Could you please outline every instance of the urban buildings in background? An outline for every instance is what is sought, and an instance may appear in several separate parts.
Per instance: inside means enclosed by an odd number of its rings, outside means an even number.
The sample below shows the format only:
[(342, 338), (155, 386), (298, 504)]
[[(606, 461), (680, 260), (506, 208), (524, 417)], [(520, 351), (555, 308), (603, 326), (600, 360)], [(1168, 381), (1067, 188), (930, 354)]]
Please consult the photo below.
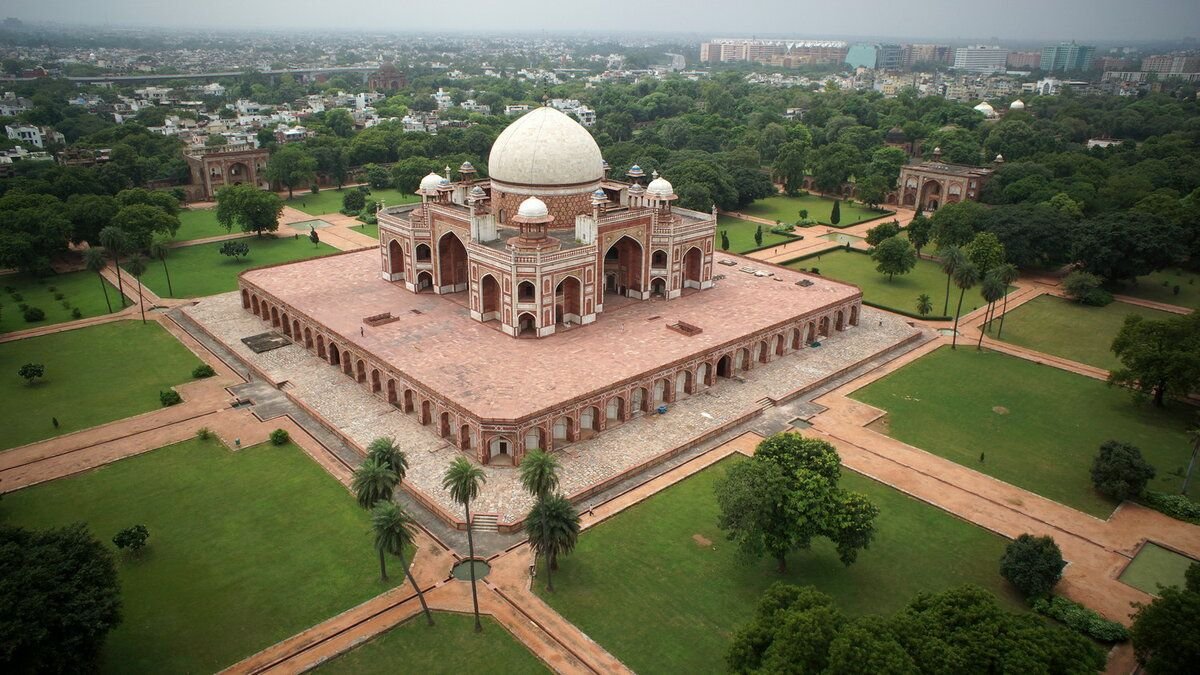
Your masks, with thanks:
[(713, 63), (747, 61), (793, 68), (801, 65), (840, 64), (845, 60), (849, 47), (847, 42), (835, 40), (801, 40), (739, 39), (717, 38), (701, 44), (700, 62)]
[(1043, 48), (1040, 58), (1040, 69), (1046, 71), (1086, 71), (1091, 69), (1096, 47), (1079, 45), (1074, 42), (1068, 43), (1063, 42), (1058, 45), (1051, 45)]
[(1000, 72), (1007, 69), (1008, 50), (998, 46), (975, 45), (957, 48), (954, 53), (953, 69), (967, 72), (984, 73)]

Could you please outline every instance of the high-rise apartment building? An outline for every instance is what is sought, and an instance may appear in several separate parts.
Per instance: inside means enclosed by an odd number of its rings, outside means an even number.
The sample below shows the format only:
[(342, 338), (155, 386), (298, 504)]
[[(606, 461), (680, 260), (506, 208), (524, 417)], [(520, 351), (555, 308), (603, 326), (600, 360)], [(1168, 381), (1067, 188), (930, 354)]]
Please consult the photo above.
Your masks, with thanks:
[(1085, 71), (1091, 68), (1095, 50), (1094, 46), (1079, 45), (1073, 42), (1069, 43), (1063, 43), (1044, 47), (1041, 54), (1041, 69), (1047, 71)]
[(746, 61), (789, 66), (812, 64), (840, 64), (847, 56), (848, 46), (844, 41), (743, 39), (731, 39), (719, 38), (701, 44), (700, 61), (708, 63)]
[(1005, 71), (1007, 62), (1008, 50), (997, 46), (991, 46), (975, 45), (977, 46), (962, 47), (955, 50), (953, 69), (971, 72), (989, 73)]
[(1018, 52), (1009, 52), (1007, 59), (1007, 64), (1008, 68), (1016, 70), (1030, 70), (1039, 69), (1043, 53), (1034, 51), (1020, 51)]

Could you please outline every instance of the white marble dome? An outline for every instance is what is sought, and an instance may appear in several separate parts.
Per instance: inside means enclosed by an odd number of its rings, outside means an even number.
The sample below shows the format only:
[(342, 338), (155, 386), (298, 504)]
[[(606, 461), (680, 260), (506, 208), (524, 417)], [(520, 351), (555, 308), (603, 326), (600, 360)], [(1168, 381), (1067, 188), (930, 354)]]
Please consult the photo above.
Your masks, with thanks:
[(662, 199), (671, 197), (673, 194), (673, 187), (670, 182), (661, 177), (657, 177), (650, 182), (646, 188), (646, 193), (652, 197)]
[(1024, 102), (1019, 99), (1012, 102), (1009, 106), (1010, 110), (1024, 110), (1026, 106)]
[(443, 177), (433, 172), (431, 172), (420, 181), (420, 190), (425, 191), (436, 191), (443, 181)]
[(563, 186), (597, 182), (602, 178), (604, 161), (598, 146), (588, 131), (569, 116), (553, 108), (541, 107), (527, 113), (508, 126), (498, 137), (492, 147), (488, 163), (488, 172), (491, 178), (505, 183), (528, 186)]
[(543, 201), (535, 197), (530, 197), (521, 202), (518, 208), (517, 216), (528, 218), (542, 218), (549, 215), (548, 207)]
[(988, 102), (984, 101), (974, 107), (974, 110), (982, 114), (986, 117), (992, 117), (996, 115), (994, 108)]

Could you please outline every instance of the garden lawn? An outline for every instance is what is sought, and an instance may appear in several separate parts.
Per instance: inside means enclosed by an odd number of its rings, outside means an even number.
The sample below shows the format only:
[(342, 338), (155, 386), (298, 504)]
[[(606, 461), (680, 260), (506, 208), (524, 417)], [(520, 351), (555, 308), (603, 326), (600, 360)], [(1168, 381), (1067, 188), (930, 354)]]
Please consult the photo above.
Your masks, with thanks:
[[(36, 328), (76, 320), (71, 313), (77, 307), (80, 311), (80, 319), (108, 314), (110, 302), (113, 311), (120, 311), (121, 299), (114, 287), (104, 282), (93, 272), (80, 271), (40, 277), (14, 274), (0, 276), (0, 333)], [(19, 305), (23, 304), (42, 309), (46, 316), (42, 321), (26, 322)], [(62, 300), (55, 299), (56, 292), (64, 295)], [(63, 307), (62, 302), (69, 302), (70, 308)], [(105, 299), (104, 288), (108, 293), (108, 303)], [(20, 295), (20, 300), (14, 299), (13, 294)]]
[(1175, 586), (1181, 588), (1185, 587), (1185, 575), (1188, 567), (1196, 561), (1188, 557), (1157, 545), (1151, 542), (1147, 542), (1120, 575), (1120, 581), (1152, 595), (1158, 595), (1159, 586)]
[[(180, 211), (179, 216), (181, 226), (174, 236), (174, 240), (180, 242), (230, 234), (217, 220), (215, 209), (185, 209)], [(233, 230), (235, 234), (241, 230)]]
[[(1001, 339), (1006, 342), (1109, 370), (1119, 367), (1120, 363), (1111, 351), (1111, 345), (1127, 316), (1133, 314), (1156, 320), (1171, 318), (1173, 314), (1116, 301), (1104, 307), (1094, 307), (1049, 295), (1042, 295), (1011, 310), (1005, 318)], [(993, 321), (990, 334), (994, 338), (1000, 326), (999, 321)]]
[[(904, 275), (897, 275), (891, 280), (876, 270), (877, 263), (867, 253), (837, 249), (832, 251), (787, 262), (786, 266), (796, 269), (819, 269), (820, 275), (859, 286), (863, 292), (865, 300), (877, 305), (916, 315), (918, 296), (924, 293), (931, 296), (933, 307), (930, 317), (941, 316), (946, 303), (946, 276), (935, 262), (919, 258), (912, 271)], [(962, 311), (964, 315), (984, 303), (978, 287), (967, 291), (963, 301)], [(952, 283), (947, 314), (952, 317), (957, 305), (959, 291)]]
[(398, 672), (415, 673), (550, 673), (542, 662), (500, 624), (487, 615), (482, 617), (483, 633), (474, 633), (474, 620), (471, 615), (434, 611), (435, 626), (429, 627), (421, 614), (343, 655), (322, 665), (314, 671), (323, 675), (390, 675)]
[(373, 225), (360, 223), (350, 228), (354, 231), (378, 239), (379, 235), (379, 229), (377, 224)]
[[(1137, 284), (1127, 284), (1120, 289), (1119, 293), (1148, 300), (1200, 310), (1200, 273), (1186, 271), (1179, 269), (1169, 269), (1138, 278)], [(1180, 293), (1175, 296), (1173, 288), (1179, 285)]]
[(713, 485), (738, 458), (732, 458), (700, 472), (583, 533), (573, 554), (560, 559), (553, 593), (545, 591), (544, 564), (539, 570), (533, 587), (545, 601), (638, 673), (679, 673), (724, 672), (724, 657), (732, 634), (750, 619), (762, 592), (775, 581), (814, 586), (835, 598), (839, 606), (849, 614), (889, 613), (899, 609), (920, 591), (939, 591), (969, 582), (995, 591), (1013, 608), (1020, 606), (998, 575), (998, 562), (1007, 540), (861, 475), (843, 469), (842, 485), (867, 495), (880, 509), (875, 540), (849, 568), (843, 566), (829, 541), (817, 540), (810, 551), (790, 554), (788, 574), (778, 574), (773, 560), (746, 561), (716, 526), (718, 512)]
[[(161, 297), (194, 298), (236, 290), (238, 274), (246, 269), (321, 256), (336, 252), (335, 248), (323, 243), (314, 247), (306, 235), (296, 232), (294, 236), (251, 236), (241, 240), (248, 244), (250, 251), (247, 257), (236, 260), (219, 252), (224, 242), (213, 242), (172, 249), (166, 261), (169, 270), (173, 294), (169, 293), (162, 262), (157, 260), (147, 260), (148, 268), (141, 281)], [(126, 275), (126, 283), (134, 280)]]
[[(106, 423), (160, 408), (159, 392), (191, 379), (191, 371), (202, 362), (157, 323), (129, 320), (109, 323), (0, 344), (0, 364), (4, 364), (4, 372), (0, 373), (0, 400), (5, 401), (4, 424), (0, 424), (0, 449), (5, 449)], [(17, 369), (24, 363), (42, 363), (46, 370), (45, 378), (30, 385), (17, 375)], [(52, 418), (57, 418), (60, 427), (55, 428)]]
[[(804, 209), (808, 210), (808, 218), (820, 224), (831, 225), (830, 218), (834, 199), (810, 194), (805, 196), (791, 197), (780, 195), (759, 200), (741, 209), (741, 213), (786, 223), (794, 223), (800, 219), (799, 210)], [(840, 220), (836, 227), (847, 227), (870, 220), (886, 217), (889, 213), (872, 210), (864, 206), (842, 201), (840, 208)]]
[(103, 670), (124, 673), (192, 673), (216, 671), (374, 596), (402, 579), (395, 561), (390, 584), (381, 582), (367, 514), (356, 506), (351, 494), (294, 445), (262, 445), (231, 452), (217, 441), (193, 439), (90, 471), (5, 495), (0, 511), (3, 523), (43, 529), (83, 520), (106, 545), (118, 530), (136, 524), (146, 525), (150, 534), (147, 546), (138, 557), (117, 554), (125, 619), (109, 636), (103, 655)]
[[(760, 224), (724, 215), (718, 215), (717, 232), (715, 238), (716, 247), (720, 250), (721, 240), (720, 231), (726, 231), (730, 242), (729, 253), (744, 253), (759, 248), (754, 239), (754, 235)], [(770, 226), (762, 223), (763, 233), (763, 247), (785, 243), (796, 240), (795, 238), (770, 232)], [(798, 228), (797, 235), (802, 232)]]
[[(341, 212), (343, 196), (346, 192), (358, 188), (344, 187), (341, 191), (331, 188), (324, 188), (315, 195), (306, 190), (302, 191), (296, 190), (294, 198), (283, 201), (286, 205), (312, 215), (317, 216)], [(395, 205), (417, 201), (417, 196), (403, 193), (393, 188), (373, 189), (366, 199), (383, 200), (388, 205)]]
[(853, 393), (854, 398), (887, 411), (888, 433), (899, 440), (1095, 516), (1106, 519), (1117, 504), (1093, 490), (1089, 470), (1102, 442), (1114, 439), (1133, 444), (1158, 471), (1147, 487), (1151, 490), (1177, 492), (1182, 480), (1173, 473), (1183, 469), (1191, 452), (1184, 430), (1195, 415), (1183, 406), (1163, 410), (1134, 402), (1129, 391), (1090, 378), (995, 352), (975, 350), (973, 345), (962, 343), (956, 352), (946, 346)]

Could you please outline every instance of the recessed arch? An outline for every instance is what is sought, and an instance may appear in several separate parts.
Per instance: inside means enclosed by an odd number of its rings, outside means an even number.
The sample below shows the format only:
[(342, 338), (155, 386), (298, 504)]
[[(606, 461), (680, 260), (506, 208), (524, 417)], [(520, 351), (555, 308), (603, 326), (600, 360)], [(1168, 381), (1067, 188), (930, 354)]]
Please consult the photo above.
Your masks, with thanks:
[(498, 282), (494, 276), (490, 274), (485, 274), (480, 281), (480, 309), (483, 321), (489, 321), (499, 318), (500, 304), (500, 287)]
[(524, 280), (519, 283), (517, 287), (517, 302), (522, 303), (534, 303), (536, 300), (536, 287), (534, 283), (528, 280)]
[(555, 324), (577, 324), (581, 322), (582, 293), (582, 284), (576, 276), (568, 275), (560, 281), (555, 290)]
[(710, 368), (708, 363), (702, 363), (697, 366), (694, 379), (693, 392), (707, 387), (710, 385)]
[(428, 271), (422, 271), (417, 275), (416, 282), (416, 292), (420, 293), (425, 292), (432, 292), (433, 288), (433, 275)]
[(759, 342), (757, 349), (758, 353), (758, 359), (760, 363), (767, 363), (770, 359), (770, 349), (767, 340), (763, 340)]
[(616, 396), (609, 399), (605, 408), (605, 418), (610, 422), (620, 422), (625, 420), (625, 401), (621, 396)]
[(387, 382), (387, 389), (386, 394), (388, 403), (397, 406), (399, 405), (396, 382), (396, 379), (389, 378)]
[(519, 337), (537, 337), (536, 317), (531, 312), (522, 312), (517, 319), (517, 333)]
[(470, 426), (466, 424), (462, 424), (459, 430), (459, 449), (463, 451), (469, 451), (473, 449), (474, 444), (473, 433)]
[(340, 351), (336, 344), (331, 342), (329, 346), (329, 364), (337, 366), (341, 364), (341, 356)]
[(651, 280), (651, 295), (655, 297), (666, 297), (667, 283), (665, 279), (661, 277), (656, 277)]
[(644, 387), (636, 387), (631, 394), (631, 408), (633, 412), (648, 412), (650, 403), (647, 389)]
[(449, 412), (444, 411), (439, 416), (438, 434), (443, 438), (448, 438), (451, 436), (452, 420)]
[(425, 243), (418, 243), (414, 249), (414, 256), (417, 263), (429, 263), (432, 259), (430, 246)]
[(555, 420), (552, 429), (552, 436), (555, 441), (572, 442), (575, 438), (574, 424), (572, 419), (566, 416), (562, 416)]
[(784, 355), (786, 347), (786, 343), (784, 335), (781, 334), (775, 337), (775, 355), (780, 356)]
[(382, 386), (380, 372), (378, 369), (372, 369), (370, 374), (371, 388), (372, 393), (378, 393), (382, 390)]
[(431, 423), (432, 419), (432, 406), (430, 400), (421, 400), (419, 420), (421, 425), (427, 425)]
[(668, 264), (668, 256), (666, 251), (661, 249), (657, 249), (653, 251), (651, 258), (651, 267), (655, 269), (666, 269)]
[(733, 359), (728, 353), (719, 358), (717, 362), (716, 372), (717, 376), (727, 378), (732, 377), (733, 373)]
[(312, 331), (310, 328), (306, 327), (303, 330), (304, 344), (306, 348), (310, 350), (314, 348), (314, 343)]
[(845, 331), (844, 314), (842, 310), (838, 310), (836, 314), (835, 327), (836, 331)]
[(643, 291), (643, 271), (645, 264), (645, 253), (641, 244), (629, 236), (623, 236), (606, 249), (603, 261), (606, 284), (606, 292), (640, 298)]
[(829, 337), (830, 333), (829, 329), (830, 327), (830, 320), (828, 316), (823, 316), (820, 320), (818, 330), (820, 337)]
[(687, 252), (684, 257), (684, 286), (688, 288), (700, 288), (702, 281), (703, 259), (703, 253), (699, 247), (692, 246)]
[(392, 239), (388, 245), (388, 256), (389, 272), (392, 276), (393, 280), (400, 278), (396, 275), (403, 275), (404, 271), (404, 259), (402, 247), (397, 239)]
[(582, 410), (580, 414), (579, 429), (581, 438), (587, 438), (592, 436), (600, 431), (601, 419), (600, 409), (595, 406), (588, 406)]
[(318, 334), (316, 338), (316, 343), (317, 357), (324, 359), (328, 359), (327, 355), (325, 339), (323, 335)]
[(532, 450), (537, 449), (548, 450), (545, 441), (545, 431), (540, 427), (531, 427), (525, 431), (523, 435), (524, 443), (524, 451), (527, 453)]
[(259, 299), (257, 295), (252, 295), (250, 299), (252, 312), (255, 316), (259, 316), (261, 319), (261, 310), (260, 303)]
[(438, 241), (438, 284), (440, 292), (445, 293), (466, 290), (468, 280), (467, 271), (467, 254), (463, 242), (455, 232), (447, 232)]

